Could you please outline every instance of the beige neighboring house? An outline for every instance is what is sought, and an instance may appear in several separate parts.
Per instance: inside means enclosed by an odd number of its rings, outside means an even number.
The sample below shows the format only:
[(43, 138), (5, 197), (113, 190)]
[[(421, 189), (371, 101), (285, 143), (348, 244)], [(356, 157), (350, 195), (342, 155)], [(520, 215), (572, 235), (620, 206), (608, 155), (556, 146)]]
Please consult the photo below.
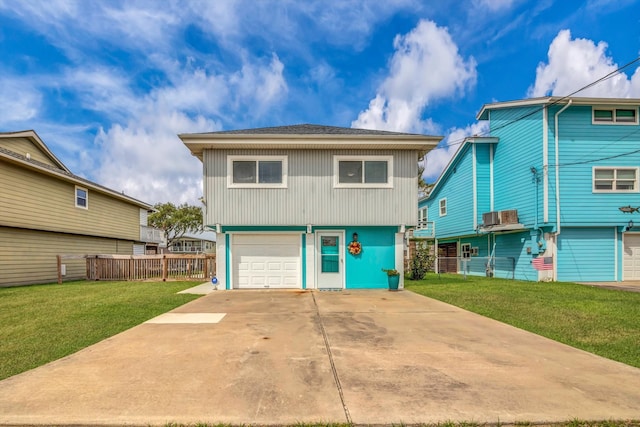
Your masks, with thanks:
[[(33, 130), (0, 134), (0, 287), (40, 283), (57, 282), (57, 255), (114, 254), (142, 254), (156, 249), (161, 240), (161, 231), (146, 226), (148, 211), (152, 209), (150, 205), (75, 175), (54, 155)], [(85, 261), (81, 259), (64, 260), (64, 280), (83, 279), (86, 273)]]

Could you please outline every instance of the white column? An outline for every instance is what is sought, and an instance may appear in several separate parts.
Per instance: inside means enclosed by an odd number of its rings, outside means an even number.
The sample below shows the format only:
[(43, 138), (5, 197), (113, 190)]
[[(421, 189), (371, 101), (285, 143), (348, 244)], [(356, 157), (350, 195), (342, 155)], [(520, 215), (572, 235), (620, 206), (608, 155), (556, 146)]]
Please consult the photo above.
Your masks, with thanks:
[(315, 264), (316, 257), (315, 248), (315, 235), (312, 233), (306, 233), (306, 266), (302, 266), (306, 269), (306, 289), (316, 289), (316, 284), (315, 277), (316, 279)]
[(226, 256), (227, 248), (226, 239), (227, 233), (216, 233), (216, 275), (218, 282), (217, 289), (222, 290), (227, 289), (227, 281), (226, 260)]

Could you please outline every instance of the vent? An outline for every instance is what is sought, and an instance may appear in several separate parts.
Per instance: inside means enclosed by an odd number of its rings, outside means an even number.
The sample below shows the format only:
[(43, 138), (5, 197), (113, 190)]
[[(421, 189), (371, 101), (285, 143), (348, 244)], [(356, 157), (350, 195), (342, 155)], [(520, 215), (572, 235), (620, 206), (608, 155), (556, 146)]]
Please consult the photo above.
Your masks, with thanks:
[(483, 226), (491, 226), (500, 224), (499, 212), (491, 212), (483, 213)]
[(500, 211), (500, 224), (504, 225), (507, 224), (518, 224), (518, 215), (517, 210), (502, 210), (504, 211)]

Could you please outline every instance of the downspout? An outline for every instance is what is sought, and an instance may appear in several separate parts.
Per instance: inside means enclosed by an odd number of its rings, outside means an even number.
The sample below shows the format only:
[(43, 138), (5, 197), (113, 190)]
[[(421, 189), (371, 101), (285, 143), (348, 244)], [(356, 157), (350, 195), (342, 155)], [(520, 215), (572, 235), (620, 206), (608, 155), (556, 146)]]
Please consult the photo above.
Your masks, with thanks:
[(560, 211), (560, 193), (559, 170), (559, 126), (558, 119), (559, 115), (567, 109), (572, 103), (572, 99), (569, 99), (569, 102), (561, 109), (555, 114), (554, 123), (555, 127), (554, 132), (555, 130), (555, 181), (556, 189), (555, 193), (556, 205), (556, 237), (560, 235), (561, 230)]

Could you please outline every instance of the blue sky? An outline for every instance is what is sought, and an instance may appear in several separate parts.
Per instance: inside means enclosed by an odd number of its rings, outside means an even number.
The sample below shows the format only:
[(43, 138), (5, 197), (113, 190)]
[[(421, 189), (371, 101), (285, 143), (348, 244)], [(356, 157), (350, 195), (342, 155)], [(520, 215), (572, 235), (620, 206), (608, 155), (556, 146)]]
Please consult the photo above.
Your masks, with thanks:
[[(464, 136), (482, 132), (484, 124), (475, 122), (475, 115), (485, 103), (548, 95), (566, 95), (637, 58), (640, 53), (640, 1), (624, 0), (549, 1), (497, 0), (416, 1), (412, 0), (334, 0), (143, 1), (0, 0), (0, 132), (34, 129), (64, 163), (77, 174), (150, 203), (170, 201), (196, 203), (201, 194), (202, 166), (185, 148), (176, 134), (306, 123), (442, 135), (444, 146), (428, 154), (426, 180), (435, 181)], [(637, 64), (579, 96), (640, 97), (640, 72)]]

